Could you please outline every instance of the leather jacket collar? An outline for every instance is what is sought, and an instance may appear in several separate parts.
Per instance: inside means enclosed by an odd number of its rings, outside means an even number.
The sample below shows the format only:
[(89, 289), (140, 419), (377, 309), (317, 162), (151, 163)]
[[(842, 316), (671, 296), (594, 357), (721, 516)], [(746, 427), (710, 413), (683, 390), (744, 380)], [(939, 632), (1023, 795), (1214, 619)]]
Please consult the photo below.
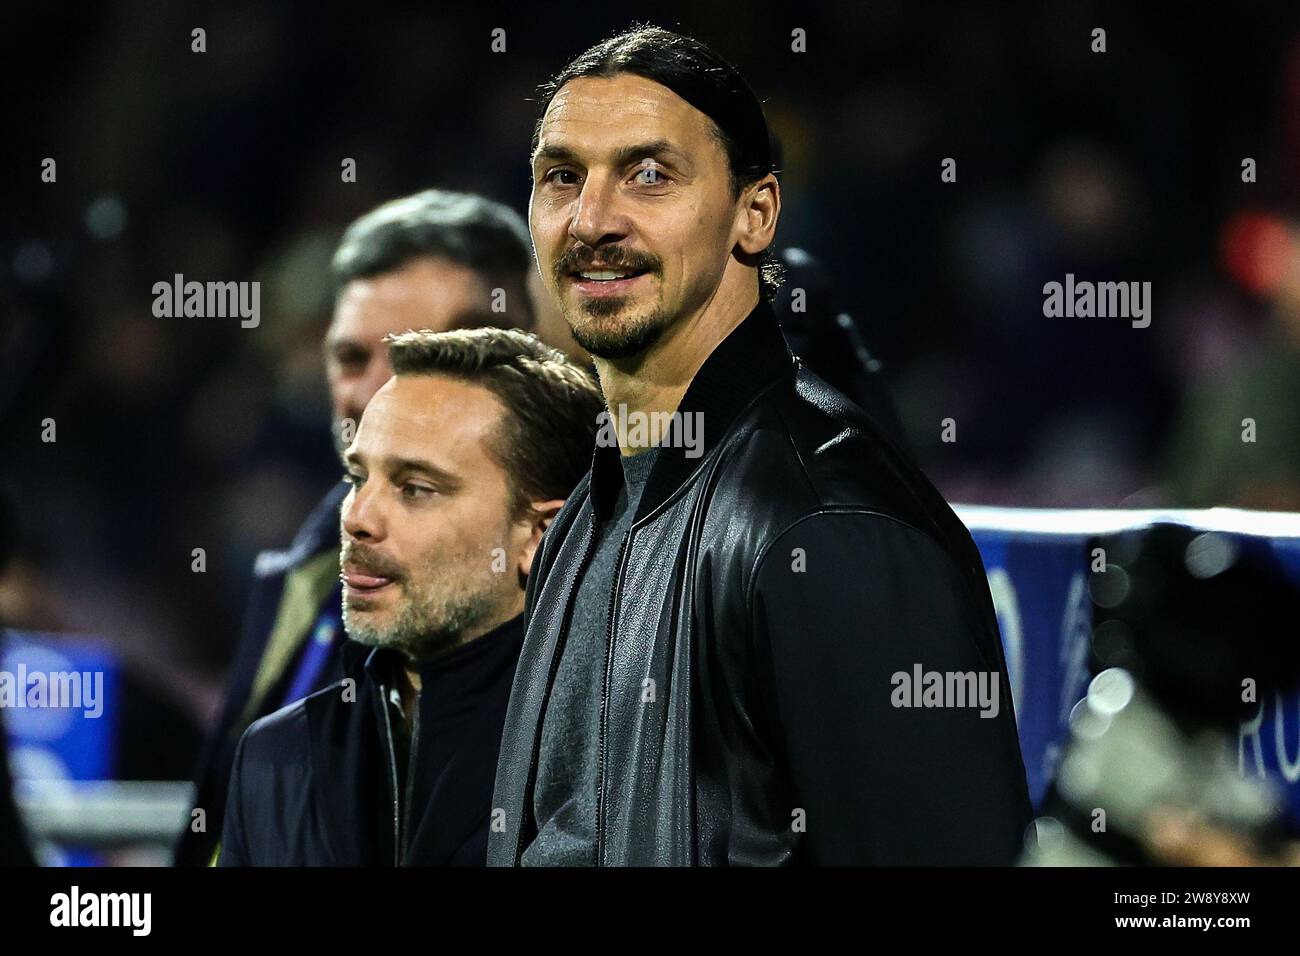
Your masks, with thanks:
[[(698, 415), (703, 431), (702, 456), (690, 457), (678, 431), (681, 419), (675, 417), (667, 439), (663, 442), (634, 516), (634, 521), (654, 511), (670, 498), (709, 456), (744, 408), (776, 378), (794, 374), (796, 360), (791, 354), (771, 305), (761, 298), (744, 320), (718, 345), (701, 366), (684, 395), (677, 411), (685, 415)], [(594, 448), (591, 487), (591, 507), (596, 517), (608, 516), (623, 480), (618, 445), (603, 446), (599, 444)]]

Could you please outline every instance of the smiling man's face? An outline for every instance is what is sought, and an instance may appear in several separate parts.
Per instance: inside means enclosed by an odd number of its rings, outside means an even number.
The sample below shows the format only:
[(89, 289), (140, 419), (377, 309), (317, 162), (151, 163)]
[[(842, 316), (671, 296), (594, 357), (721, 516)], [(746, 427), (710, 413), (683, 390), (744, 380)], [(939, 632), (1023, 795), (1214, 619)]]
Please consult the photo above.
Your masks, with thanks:
[(677, 320), (700, 313), (717, 290), (745, 217), (733, 196), (726, 154), (707, 116), (661, 84), (636, 75), (620, 74), (610, 77), (584, 77), (567, 82), (548, 105), (532, 161), (533, 187), (529, 209), (530, 229), (542, 277), (563, 312), (576, 340), (593, 355), (613, 359), (642, 352)]

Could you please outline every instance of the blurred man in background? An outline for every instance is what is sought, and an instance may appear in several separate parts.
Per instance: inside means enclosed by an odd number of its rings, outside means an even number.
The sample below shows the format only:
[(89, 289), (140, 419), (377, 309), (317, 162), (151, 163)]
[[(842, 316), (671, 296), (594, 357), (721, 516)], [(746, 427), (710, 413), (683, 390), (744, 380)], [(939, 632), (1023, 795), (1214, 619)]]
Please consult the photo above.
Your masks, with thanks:
[(866, 322), (839, 307), (840, 297), (831, 277), (820, 261), (804, 249), (793, 247), (780, 250), (778, 255), (785, 272), (785, 282), (772, 299), (771, 305), (791, 350), (816, 374), (867, 412), (887, 437), (906, 453), (913, 454), (879, 361), (866, 346)]
[(509, 693), (524, 633), (525, 586), (543, 532), (588, 467), (602, 400), (592, 376), (534, 337), (514, 330), (478, 329), (436, 334), (409, 332), (390, 339), (389, 358), (396, 374), (370, 401), (355, 440), (345, 454), (350, 488), (342, 507), (343, 619), (349, 640), (341, 653), (343, 680), (254, 723), (236, 750), (221, 850), (221, 865), (482, 865), (485, 861), (493, 779)]
[[(492, 325), (531, 329), (534, 317), (526, 279), (532, 264), (530, 242), (524, 221), (505, 205), (475, 195), (429, 190), (384, 204), (351, 224), (332, 259), (335, 307), (325, 341), (325, 361), (333, 409), (333, 429), (340, 452), (350, 442), (368, 401), (393, 373), (382, 340), (386, 334), (411, 329), (445, 330)], [(339, 679), (340, 664), (336, 650), (342, 639), (337, 532), (339, 507), (348, 488), (341, 482), (315, 507), (288, 550), (260, 554), (255, 571), (256, 581), (220, 715), (205, 747), (196, 778), (195, 811), (177, 846), (177, 865), (206, 865), (214, 860), (235, 745), (250, 723)]]
[(1052, 866), (1297, 865), (1300, 847), (1278, 790), (1248, 769), (1249, 754), (1257, 751), (1265, 701), (1294, 696), (1300, 677), (1300, 645), (1278, 633), (1300, 615), (1300, 592), (1269, 539), (1158, 522), (1148, 527), (1101, 535), (1086, 542), (1086, 554), (1104, 556), (1088, 587), (1092, 603), (1091, 680), (1086, 697), (1070, 711), (1071, 737), (1037, 824), (1038, 844), (1029, 846), (1023, 863)]
[(538, 269), (532, 269), (529, 274), (528, 286), (535, 317), (533, 331), (542, 341), (566, 354), (571, 360), (594, 371), (592, 357), (575, 339), (558, 305), (546, 289)]

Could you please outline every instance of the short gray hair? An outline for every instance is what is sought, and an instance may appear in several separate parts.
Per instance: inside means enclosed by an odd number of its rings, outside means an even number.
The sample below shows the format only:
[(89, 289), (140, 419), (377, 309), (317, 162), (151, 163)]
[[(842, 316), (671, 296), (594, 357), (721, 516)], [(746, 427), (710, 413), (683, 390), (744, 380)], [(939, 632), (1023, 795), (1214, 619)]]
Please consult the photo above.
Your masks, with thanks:
[(345, 232), (331, 262), (335, 296), (352, 280), (388, 274), (422, 258), (442, 258), (478, 273), (488, 288), (504, 288), (519, 327), (531, 328), (534, 320), (532, 304), (526, 289), (527, 274), (533, 266), (531, 240), (523, 219), (507, 205), (473, 194), (431, 189), (385, 203), (355, 220)]

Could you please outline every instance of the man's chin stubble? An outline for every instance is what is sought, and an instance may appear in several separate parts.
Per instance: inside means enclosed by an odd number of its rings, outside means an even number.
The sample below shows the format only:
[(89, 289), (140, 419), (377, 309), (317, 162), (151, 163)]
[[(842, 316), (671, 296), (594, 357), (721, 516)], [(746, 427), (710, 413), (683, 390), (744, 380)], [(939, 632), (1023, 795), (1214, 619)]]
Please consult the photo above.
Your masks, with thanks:
[(424, 631), (417, 634), (409, 633), (395, 633), (392, 628), (376, 628), (357, 622), (354, 615), (345, 628), (350, 639), (365, 646), (395, 651), (416, 662), (434, 657), (459, 644), (460, 634), (441, 631)]
[(363, 619), (365, 611), (344, 607), (344, 627), (349, 638), (363, 645), (394, 650), (417, 662), (430, 659), (452, 649), (461, 643), (465, 634), (480, 626), (491, 616), (490, 604), (482, 600), (470, 600), (451, 608), (443, 608), (444, 620), (435, 626), (426, 620), (418, 620), (408, 609), (384, 628), (368, 624)]
[[(603, 359), (614, 360), (640, 354), (655, 344), (665, 331), (665, 324), (657, 313), (647, 320), (635, 323), (630, 327), (626, 324), (610, 328), (593, 328), (594, 322), (580, 327), (570, 322), (570, 330), (574, 340), (592, 355)], [(616, 315), (619, 309), (603, 310), (594, 313), (600, 318)]]

